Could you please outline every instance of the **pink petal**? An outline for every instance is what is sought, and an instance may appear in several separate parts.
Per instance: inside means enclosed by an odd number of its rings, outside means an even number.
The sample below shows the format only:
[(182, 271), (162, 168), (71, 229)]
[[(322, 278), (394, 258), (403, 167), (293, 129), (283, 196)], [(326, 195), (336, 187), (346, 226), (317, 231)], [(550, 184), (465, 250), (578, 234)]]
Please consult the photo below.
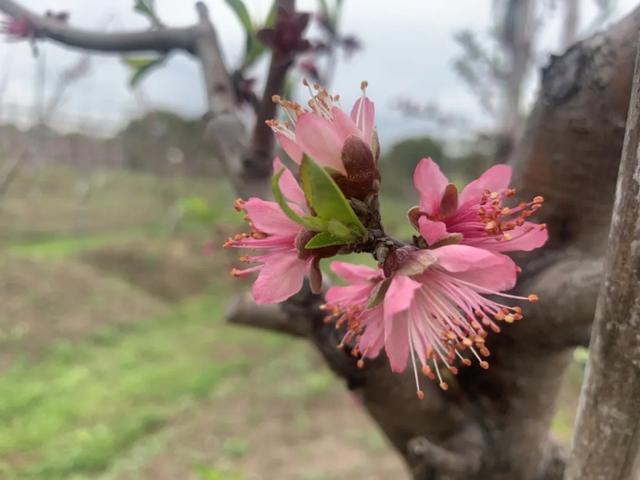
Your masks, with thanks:
[(366, 327), (358, 343), (358, 347), (368, 359), (377, 357), (384, 345), (384, 324), (382, 316), (382, 308), (378, 307), (368, 311), (363, 312), (360, 318), (360, 323)]
[(369, 296), (373, 288), (374, 284), (370, 283), (365, 284), (359, 284), (344, 286), (334, 286), (329, 288), (325, 296), (326, 303), (332, 304), (349, 305), (361, 303), (366, 303)]
[(468, 202), (479, 203), (481, 197), (485, 190), (489, 190), (492, 192), (496, 192), (504, 190), (508, 188), (512, 172), (510, 166), (505, 164), (499, 164), (493, 166), (486, 171), (477, 179), (469, 183), (463, 190), (459, 198), (459, 206)]
[(362, 138), (362, 132), (358, 128), (351, 118), (338, 107), (333, 107), (332, 109), (333, 121), (340, 138), (341, 143), (344, 143), (347, 138), (351, 135), (357, 136), (358, 138)]
[(278, 303), (283, 301), (297, 293), (301, 289), (305, 276), (309, 269), (309, 261), (304, 261), (299, 259), (295, 250), (288, 252), (269, 255), (261, 269), (259, 275), (254, 283), (252, 291), (255, 302), (259, 304), (265, 304)]
[(409, 317), (408, 312), (404, 312), (394, 317), (393, 321), (390, 325), (385, 321), (385, 350), (390, 362), (392, 371), (399, 373), (406, 369), (409, 352), (409, 346), (408, 327)]
[(516, 228), (508, 233), (514, 238), (512, 240), (496, 242), (495, 246), (492, 250), (503, 252), (520, 251), (530, 251), (542, 247), (548, 239), (548, 230), (540, 228), (540, 225), (530, 222), (526, 222), (521, 226)]
[(358, 99), (353, 106), (351, 113), (351, 118), (358, 128), (362, 133), (361, 137), (366, 143), (370, 145), (372, 141), (372, 137), (375, 121), (375, 112), (374, 103), (365, 96)]
[(296, 137), (298, 145), (310, 156), (321, 165), (325, 167), (330, 167), (344, 174), (347, 174), (341, 159), (342, 144), (339, 133), (333, 123), (313, 113), (305, 112), (298, 117), (296, 128)]
[(446, 224), (443, 222), (434, 221), (430, 220), (424, 216), (419, 217), (419, 230), (422, 237), (426, 240), (428, 245), (432, 245), (447, 235), (447, 231)]
[(285, 171), (280, 178), (280, 188), (283, 194), (286, 199), (297, 204), (302, 207), (306, 207), (306, 200), (303, 192), (294, 176), (290, 170), (282, 164), (281, 160), (277, 157), (275, 157), (273, 163), (273, 171), (275, 175), (284, 168)]
[(384, 313), (385, 323), (387, 326), (393, 321), (393, 317), (400, 313), (409, 309), (414, 297), (415, 291), (420, 288), (422, 284), (413, 280), (409, 277), (404, 275), (395, 275), (392, 280), (384, 299)]
[(487, 250), (466, 245), (449, 245), (435, 249), (431, 252), (438, 258), (437, 266), (453, 274), (459, 278), (487, 289), (497, 291), (509, 290), (516, 284), (516, 264), (507, 256), (491, 252)]
[[(276, 202), (265, 201), (256, 197), (252, 197), (245, 202), (243, 207), (256, 229), (264, 233), (279, 236), (283, 236), (296, 235), (299, 231), (302, 228), (285, 215)], [(293, 204), (292, 208), (302, 215), (304, 214)]]
[(446, 187), (449, 182), (447, 178), (441, 171), (438, 165), (430, 158), (423, 158), (418, 164), (414, 173), (414, 184), (420, 195), (420, 208), (426, 213), (433, 216), (437, 215), (442, 197)]
[(333, 261), (330, 266), (331, 270), (339, 277), (349, 283), (358, 283), (369, 282), (380, 276), (380, 270), (363, 265), (358, 265), (345, 262)]
[(302, 160), (303, 156), (303, 151), (299, 145), (283, 133), (278, 132), (275, 134), (279, 143), (282, 148), (287, 154), (295, 163), (300, 164)]

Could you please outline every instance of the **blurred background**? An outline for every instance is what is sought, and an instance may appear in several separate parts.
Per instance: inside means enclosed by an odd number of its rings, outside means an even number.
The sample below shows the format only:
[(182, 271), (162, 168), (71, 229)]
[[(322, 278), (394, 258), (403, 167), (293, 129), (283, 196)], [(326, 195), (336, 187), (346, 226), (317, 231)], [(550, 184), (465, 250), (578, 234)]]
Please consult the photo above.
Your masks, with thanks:
[[(304, 479), (384, 479), (400, 477), (403, 468), (382, 436), (308, 345), (279, 335), (226, 325), (222, 319), (229, 298), (246, 286), (227, 275), (235, 259), (220, 246), (243, 223), (232, 207), (234, 196), (222, 177), (216, 152), (202, 142), (206, 105), (198, 63), (184, 54), (157, 58), (89, 54), (43, 41), (34, 43), (4, 35), (0, 42), (0, 450), (0, 479)], [(340, 95), (346, 108), (359, 96), (360, 80), (368, 80), (382, 144), (383, 206), (388, 230), (409, 234), (403, 215), (414, 200), (410, 174), (422, 156), (433, 156), (458, 183), (468, 181), (494, 161), (507, 156), (533, 100), (542, 67), (576, 41), (619, 19), (635, 5), (633, 0), (458, 0), (454, 2), (299, 0), (298, 9), (314, 13), (306, 35), (314, 48), (299, 57), (287, 87), (289, 96), (304, 101), (301, 78), (318, 80)], [(146, 28), (149, 21), (131, 7), (141, 1), (23, 0), (21, 4), (35, 11), (68, 12), (71, 25), (103, 31)], [(247, 34), (229, 0), (207, 0), (230, 67), (244, 64), (239, 81), (250, 105), (252, 92), (261, 92), (268, 56), (263, 50), (248, 62)], [(566, 382), (553, 430), (562, 441), (569, 441), (586, 352), (578, 349)], [(171, 26), (190, 25), (197, 19), (191, 1), (155, 0), (156, 15)], [(264, 24), (272, 5), (271, 0), (244, 0), (254, 24)]]

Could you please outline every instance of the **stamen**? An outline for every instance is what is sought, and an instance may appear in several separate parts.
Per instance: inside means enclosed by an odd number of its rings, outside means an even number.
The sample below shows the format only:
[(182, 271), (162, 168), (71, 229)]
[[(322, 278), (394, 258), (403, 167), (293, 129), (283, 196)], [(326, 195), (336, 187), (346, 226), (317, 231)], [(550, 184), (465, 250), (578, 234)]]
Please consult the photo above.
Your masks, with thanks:
[(408, 336), (411, 359), (412, 363), (417, 395), (420, 400), (424, 399), (424, 393), (421, 391), (420, 386), (415, 357), (415, 347), (412, 334), (411, 327), (411, 323), (407, 321), (408, 325)]
[(437, 376), (439, 381), (439, 385), (442, 390), (448, 390), (448, 385), (447, 383), (443, 381), (437, 362), (435, 358), (431, 360), (433, 361), (432, 362), (436, 371)]

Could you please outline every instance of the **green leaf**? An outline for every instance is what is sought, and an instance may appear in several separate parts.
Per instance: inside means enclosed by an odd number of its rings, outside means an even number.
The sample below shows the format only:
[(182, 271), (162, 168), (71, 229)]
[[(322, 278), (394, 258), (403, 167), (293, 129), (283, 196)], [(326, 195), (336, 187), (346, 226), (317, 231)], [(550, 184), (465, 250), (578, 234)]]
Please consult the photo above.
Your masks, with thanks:
[(141, 14), (145, 16), (155, 25), (159, 24), (160, 22), (155, 11), (155, 0), (134, 0), (134, 11)]
[(325, 247), (330, 246), (334, 246), (343, 245), (346, 243), (344, 239), (336, 236), (328, 232), (320, 232), (310, 239), (305, 246), (306, 249), (312, 249)]
[(135, 11), (144, 15), (151, 16), (155, 16), (155, 4), (154, 0), (134, 0), (134, 11)]
[(247, 68), (257, 61), (260, 56), (266, 51), (266, 47), (256, 39), (256, 27), (253, 22), (246, 6), (242, 0), (225, 0), (228, 6), (232, 9), (245, 31), (245, 57), (243, 61), (243, 68)]
[(313, 208), (317, 216), (329, 222), (333, 220), (340, 222), (354, 232), (354, 239), (362, 237), (368, 232), (360, 221), (342, 192), (328, 173), (310, 157), (305, 156), (302, 161), (300, 169), (300, 175), (302, 187), (309, 205)]
[(319, 231), (328, 231), (328, 222), (325, 220), (318, 217), (308, 216), (304, 216), (303, 218), (307, 225), (309, 230), (321, 232)]
[(274, 0), (268, 14), (266, 20), (265, 18), (264, 26), (265, 28), (269, 28), (274, 27), (277, 16), (277, 0)]
[(252, 34), (247, 36), (247, 40), (245, 58), (243, 62), (243, 68), (248, 68), (256, 62), (266, 51), (265, 45), (258, 41), (254, 34)]
[(249, 13), (243, 1), (241, 0), (225, 0), (228, 6), (233, 10), (241, 24), (247, 33), (254, 33), (254, 27)]
[(127, 57), (123, 58), (123, 62), (131, 69), (132, 75), (129, 81), (130, 86), (133, 87), (139, 83), (145, 75), (151, 71), (152, 69), (162, 65), (166, 59), (165, 55), (160, 57), (155, 57), (151, 58), (143, 57)]
[(320, 220), (313, 217), (303, 217), (298, 214), (292, 209), (282, 193), (279, 183), (281, 177), (286, 169), (282, 169), (272, 177), (272, 189), (274, 196), (274, 198), (285, 215), (295, 222), (309, 230), (314, 231), (319, 231), (318, 225), (321, 225), (315, 220)]
[(329, 220), (327, 227), (328, 232), (337, 237), (349, 240), (354, 240), (357, 236), (357, 232), (352, 231), (351, 229), (339, 221), (334, 218), (334, 219)]

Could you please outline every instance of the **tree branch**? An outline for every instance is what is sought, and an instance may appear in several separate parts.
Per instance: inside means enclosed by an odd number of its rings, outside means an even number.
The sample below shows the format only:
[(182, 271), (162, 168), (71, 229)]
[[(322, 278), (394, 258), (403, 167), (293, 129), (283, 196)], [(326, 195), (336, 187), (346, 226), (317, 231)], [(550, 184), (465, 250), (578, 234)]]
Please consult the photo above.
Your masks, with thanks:
[(280, 305), (256, 305), (250, 294), (246, 293), (237, 297), (232, 303), (226, 315), (227, 321), (233, 324), (255, 327), (292, 335), (298, 337), (308, 337), (310, 333), (310, 324), (307, 318), (299, 315), (297, 317), (288, 312)]
[[(274, 147), (274, 134), (265, 122), (276, 117), (277, 105), (272, 101), (272, 96), (280, 93), (283, 89), (288, 71), (293, 61), (290, 55), (286, 55), (274, 50), (271, 59), (263, 95), (258, 108), (256, 122), (250, 144), (250, 153), (245, 161), (245, 170), (253, 176), (262, 177), (271, 177), (271, 164)], [(294, 0), (278, 0), (278, 17), (286, 13), (294, 14), (295, 4)]]
[(129, 32), (97, 32), (71, 27), (62, 22), (39, 15), (24, 7), (12, 0), (0, 0), (0, 11), (14, 18), (23, 18), (29, 21), (38, 36), (45, 37), (71, 47), (95, 51), (119, 53), (145, 51), (153, 51), (165, 53), (175, 49), (179, 49), (194, 53), (195, 41), (198, 35), (197, 27), (169, 28)]
[(557, 349), (579, 346), (588, 346), (590, 333), (596, 301), (602, 278), (603, 264), (602, 259), (575, 253), (564, 253), (561, 257), (529, 279), (524, 279), (519, 289), (523, 292), (535, 292), (541, 298), (540, 302), (527, 305), (525, 322), (518, 326), (520, 336), (543, 347)]
[(573, 456), (567, 480), (637, 480), (640, 476), (640, 418), (638, 414), (638, 402), (640, 398), (640, 143), (640, 48), (638, 50), (624, 144), (618, 178), (615, 203), (609, 237), (604, 280), (598, 300), (586, 379), (583, 387), (574, 438)]

